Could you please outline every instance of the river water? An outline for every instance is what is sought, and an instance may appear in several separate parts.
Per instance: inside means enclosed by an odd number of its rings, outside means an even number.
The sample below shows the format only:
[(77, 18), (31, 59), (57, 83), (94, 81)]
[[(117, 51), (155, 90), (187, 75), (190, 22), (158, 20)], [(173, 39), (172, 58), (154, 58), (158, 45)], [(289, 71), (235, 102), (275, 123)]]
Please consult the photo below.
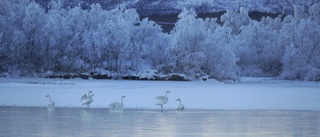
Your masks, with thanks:
[(10, 136), (14, 137), (23, 136), (30, 136), (34, 137), (38, 136), (59, 137), (63, 136), (92, 137), (102, 136), (119, 137), (192, 137), (285, 137), (320, 137), (320, 111), (298, 111), (276, 110), (187, 110), (183, 111), (169, 110), (128, 109), (121, 111), (110, 111), (100, 108), (53, 108), (49, 109), (44, 107), (12, 107), (2, 106), (0, 109), (0, 137)]

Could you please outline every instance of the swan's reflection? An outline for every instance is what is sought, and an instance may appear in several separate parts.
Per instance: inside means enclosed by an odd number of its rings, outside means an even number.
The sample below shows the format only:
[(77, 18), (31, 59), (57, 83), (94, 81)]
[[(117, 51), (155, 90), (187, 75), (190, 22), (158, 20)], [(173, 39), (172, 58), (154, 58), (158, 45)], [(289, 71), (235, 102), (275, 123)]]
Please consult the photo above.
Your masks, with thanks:
[(115, 107), (111, 108), (110, 107), (108, 108), (109, 112), (123, 112), (124, 108), (119, 108)]
[(48, 106), (47, 109), (49, 113), (50, 114), (54, 112), (55, 111), (55, 107), (51, 106)]
[(93, 114), (90, 109), (82, 109), (80, 112), (81, 119), (85, 121), (91, 121), (93, 118)]

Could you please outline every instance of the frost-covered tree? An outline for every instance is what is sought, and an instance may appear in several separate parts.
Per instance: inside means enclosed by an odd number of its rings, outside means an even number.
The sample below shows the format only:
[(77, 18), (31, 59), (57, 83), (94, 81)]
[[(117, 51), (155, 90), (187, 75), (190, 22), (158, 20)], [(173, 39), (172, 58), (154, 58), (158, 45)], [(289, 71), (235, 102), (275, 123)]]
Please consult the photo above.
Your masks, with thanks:
[(319, 62), (320, 54), (320, 25), (316, 21), (309, 19), (302, 19), (298, 21), (294, 18), (290, 18), (292, 19), (290, 23), (285, 24), (281, 32), (282, 40), (284, 41), (283, 44), (285, 44), (285, 52), (282, 59), (283, 67), (283, 71), (280, 78), (289, 79), (296, 79), (305, 80), (320, 81), (320, 60)]
[(59, 61), (61, 64), (62, 70), (69, 73), (72, 72), (79, 72), (81, 73), (89, 70), (89, 64), (87, 63), (87, 59), (88, 59), (86, 55), (87, 50), (85, 48), (84, 43), (83, 45), (84, 41), (85, 40), (83, 36), (86, 31), (86, 18), (88, 14), (88, 10), (83, 10), (78, 6), (75, 7), (68, 10), (64, 16), (63, 14), (62, 22), (64, 22), (64, 31), (65, 33), (63, 34), (67, 40), (66, 39), (66, 44), (62, 45), (64, 51), (59, 52), (62, 53), (61, 58), (60, 56)]
[(133, 28), (135, 23), (138, 21), (138, 16), (135, 10), (127, 9), (121, 6), (109, 12), (109, 16), (103, 24), (99, 25), (97, 30), (94, 35), (94, 41), (96, 45), (106, 45), (104, 52), (107, 57), (105, 59), (104, 64), (107, 70), (114, 72), (122, 72), (129, 68), (131, 60), (130, 55), (132, 51), (130, 42)]
[(277, 30), (272, 28), (274, 26), (265, 25), (274, 22), (274, 20), (270, 19), (267, 24), (265, 21), (258, 22), (253, 20), (249, 25), (241, 27), (241, 33), (235, 37), (237, 43), (234, 48), (235, 48), (237, 56), (240, 58), (239, 65), (241, 69), (242, 75), (249, 76), (277, 76), (281, 71), (281, 59), (283, 51), (283, 47), (282, 47), (280, 39), (280, 35)]
[(179, 14), (179, 19), (174, 30), (170, 33), (170, 38), (172, 38), (170, 45), (171, 55), (173, 61), (171, 65), (173, 72), (177, 73), (181, 73), (185, 74), (189, 76), (195, 76), (195, 77), (207, 75), (207, 76), (221, 80), (230, 79), (237, 79), (238, 71), (237, 62), (238, 60), (232, 49), (233, 40), (232, 29), (231, 27), (217, 25), (216, 19), (206, 19), (205, 21), (201, 19), (197, 19), (194, 11), (184, 9), (180, 15)]
[(183, 73), (192, 76), (203, 75), (201, 68), (201, 66), (204, 60), (203, 47), (205, 41), (205, 37), (206, 33), (204, 19), (196, 18), (196, 14), (194, 10), (189, 10), (185, 9), (178, 15), (179, 19), (176, 24), (174, 29), (170, 35), (171, 39), (170, 45), (171, 55), (173, 63), (173, 71), (179, 73)]
[(319, 25), (320, 23), (320, 2), (316, 3), (313, 5), (309, 7), (309, 9), (310, 19), (316, 21)]
[(132, 59), (131, 66), (134, 70), (140, 70), (147, 65), (151, 64), (152, 69), (157, 69), (160, 71), (166, 71), (161, 67), (165, 65), (169, 62), (167, 62), (168, 54), (166, 49), (168, 45), (168, 39), (167, 34), (163, 33), (162, 32), (162, 28), (157, 24), (153, 21), (151, 21), (146, 18), (139, 21), (134, 28), (131, 40), (131, 47), (132, 51), (130, 55), (131, 59)]
[(236, 80), (238, 76), (238, 67), (236, 63), (237, 63), (238, 59), (232, 49), (233, 39), (234, 39), (232, 34), (231, 36), (232, 30), (232, 28), (228, 27), (224, 27), (220, 26), (216, 23), (216, 19), (210, 19), (212, 20), (207, 19), (205, 24), (208, 24), (207, 29), (208, 33), (203, 48), (204, 46), (203, 52), (205, 56), (204, 62), (203, 63), (202, 68), (206, 75), (208, 75), (208, 76), (216, 79), (221, 80), (231, 79)]
[(244, 25), (244, 26), (249, 24), (251, 20), (249, 16), (249, 14), (248, 10), (242, 7), (241, 7), (239, 11), (238, 12), (236, 11), (227, 10), (227, 12), (221, 16), (221, 21), (223, 22), (223, 26), (227, 27), (231, 27), (232, 29), (232, 33), (235, 34), (239, 34), (240, 32), (240, 27)]
[(25, 42), (22, 46), (16, 47), (18, 51), (16, 51), (22, 55), (19, 58), (20, 64), (19, 64), (21, 68), (22, 69), (29, 72), (40, 71), (41, 71), (43, 61), (42, 58), (41, 51), (42, 53), (44, 47), (42, 46), (41, 41), (43, 41), (43, 37), (41, 29), (44, 25), (46, 20), (46, 15), (44, 9), (38, 4), (34, 2), (31, 2), (26, 6), (25, 11), (25, 16), (22, 21), (22, 32), (24, 33), (25, 37)]
[(102, 42), (106, 39), (108, 38), (104, 35), (99, 34), (101, 30), (99, 30), (99, 26), (107, 22), (106, 21), (110, 15), (107, 11), (103, 10), (99, 4), (93, 4), (88, 12), (86, 12), (85, 17), (85, 25), (83, 35), (82, 33), (83, 41), (84, 54), (85, 58), (84, 61), (87, 63), (89, 68), (86, 71), (92, 72), (96, 69), (103, 69), (104, 67), (103, 65), (105, 60), (107, 59), (106, 51), (107, 44), (102, 44), (96, 40), (98, 39), (96, 38), (101, 38)]
[(25, 42), (25, 35), (22, 30), (22, 21), (25, 16), (25, 7), (27, 6), (28, 2), (27, 0), (17, 0), (9, 1), (3, 0), (5, 1), (0, 1), (0, 28), (1, 38), (0, 47), (2, 54), (1, 52), (0, 63), (0, 67), (3, 71), (10, 72), (14, 73), (15, 69), (19, 67), (19, 62), (20, 64), (19, 58), (21, 54), (21, 52), (17, 52), (17, 47), (23, 46)]
[(47, 13), (47, 20), (45, 24), (42, 29), (44, 39), (42, 42), (43, 47), (44, 45), (44, 49), (42, 52), (43, 56), (43, 60), (45, 60), (43, 63), (43, 69), (46, 71), (50, 71), (61, 72), (65, 71), (64, 66), (61, 59), (65, 57), (67, 53), (66, 51), (65, 53), (65, 48), (69, 41), (68, 36), (68, 27), (66, 24), (66, 18), (67, 12), (64, 8), (63, 10), (63, 5), (62, 1), (53, 1), (49, 4), (50, 8)]

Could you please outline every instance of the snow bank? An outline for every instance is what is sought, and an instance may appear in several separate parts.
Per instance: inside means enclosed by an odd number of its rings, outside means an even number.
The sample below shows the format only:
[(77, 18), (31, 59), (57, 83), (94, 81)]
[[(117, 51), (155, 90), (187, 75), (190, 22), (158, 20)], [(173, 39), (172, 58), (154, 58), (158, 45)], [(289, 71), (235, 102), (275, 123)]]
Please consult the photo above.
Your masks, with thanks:
[(239, 110), (258, 109), (307, 110), (320, 110), (320, 82), (306, 82), (277, 80), (269, 78), (242, 78), (239, 83), (227, 82), (218, 82), (213, 80), (201, 81), (189, 81), (185, 82), (171, 81), (135, 81), (113, 80), (88, 80), (74, 79), (70, 80), (54, 79), (16, 79), (0, 78), (0, 104), (4, 106), (46, 106), (49, 100), (45, 97), (48, 93), (56, 103), (57, 107), (82, 107), (79, 98), (90, 90), (95, 94), (91, 107), (98, 108), (107, 108), (110, 102), (119, 101), (122, 95), (127, 96), (124, 100), (125, 108), (154, 109), (160, 109), (156, 104), (155, 96), (164, 95), (167, 90), (172, 92), (168, 94), (169, 102), (163, 107), (166, 109), (175, 109), (178, 105), (177, 98), (180, 98), (186, 109), (235, 109)]

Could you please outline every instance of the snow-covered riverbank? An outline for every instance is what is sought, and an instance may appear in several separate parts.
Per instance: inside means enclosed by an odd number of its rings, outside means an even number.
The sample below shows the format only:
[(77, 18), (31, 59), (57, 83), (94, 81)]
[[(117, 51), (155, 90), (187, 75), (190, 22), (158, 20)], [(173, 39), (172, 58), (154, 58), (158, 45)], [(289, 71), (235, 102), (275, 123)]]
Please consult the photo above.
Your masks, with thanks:
[(121, 96), (125, 94), (124, 104), (125, 108), (161, 109), (156, 104), (155, 96), (164, 95), (167, 90), (172, 92), (168, 94), (169, 102), (163, 107), (166, 109), (175, 109), (178, 105), (177, 98), (180, 98), (186, 109), (235, 109), (239, 110), (262, 109), (300, 110), (320, 110), (320, 82), (314, 82), (290, 81), (276, 80), (269, 78), (242, 78), (239, 83), (227, 82), (220, 82), (212, 80), (202, 81), (190, 81), (186, 82), (168, 81), (137, 81), (115, 80), (86, 80), (76, 79), (70, 80), (56, 79), (22, 78), (17, 79), (9, 78), (0, 78), (0, 104), (3, 106), (46, 106), (48, 102), (46, 95), (50, 94), (57, 107), (82, 107), (80, 101), (81, 96), (91, 90), (95, 94), (93, 98), (94, 100), (90, 107), (101, 108), (106, 108), (111, 102), (120, 101)]

